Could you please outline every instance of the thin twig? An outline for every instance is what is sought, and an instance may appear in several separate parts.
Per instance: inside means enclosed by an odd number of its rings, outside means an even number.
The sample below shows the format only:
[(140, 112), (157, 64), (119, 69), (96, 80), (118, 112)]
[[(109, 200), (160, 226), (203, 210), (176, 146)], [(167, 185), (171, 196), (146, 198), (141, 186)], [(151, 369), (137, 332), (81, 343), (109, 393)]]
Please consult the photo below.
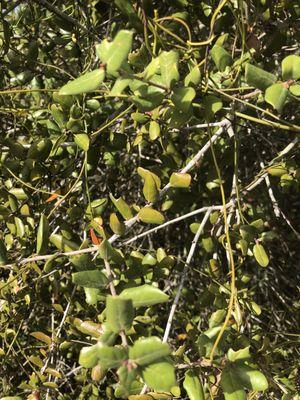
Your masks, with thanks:
[[(168, 221), (163, 224), (150, 229), (137, 235), (126, 241), (122, 242), (122, 245), (127, 245), (143, 237), (152, 234), (150, 233), (155, 233), (159, 230), (164, 228), (170, 225), (178, 222), (198, 214), (205, 212), (210, 209), (212, 211), (222, 210), (223, 206), (221, 205), (217, 205), (219, 206), (213, 206), (203, 207), (195, 210), (189, 213), (185, 214), (173, 219)], [(228, 206), (232, 205), (229, 201)]]
[[(198, 152), (190, 161), (185, 167), (178, 171), (180, 173), (186, 173), (190, 171), (193, 167), (197, 165), (204, 155), (209, 149), (210, 147), (218, 138), (223, 132), (224, 130), (230, 128), (231, 122), (227, 120), (220, 121), (220, 128), (210, 139)], [(134, 225), (138, 220), (138, 215), (132, 218), (125, 222), (127, 229)], [(159, 199), (161, 199), (171, 187), (169, 182), (160, 192)], [(109, 239), (110, 244), (114, 242), (119, 238), (119, 235), (115, 234)], [(150, 207), (155, 203), (149, 203), (145, 206)]]
[[(273, 192), (268, 174), (266, 174), (264, 180), (265, 178), (265, 182), (268, 189), (268, 193), (271, 201), (276, 218), (279, 218), (280, 216), (280, 209), (278, 205), (278, 203), (275, 197)], [(264, 170), (265, 166), (263, 162), (260, 162), (260, 165)]]
[(179, 286), (174, 300), (170, 311), (163, 338), (163, 342), (167, 342), (171, 328), (173, 319), (181, 294), (186, 278), (188, 270), (196, 248), (199, 238), (202, 233), (206, 223), (213, 209), (208, 209), (196, 233), (192, 242), (188, 256), (183, 270)]
[[(183, 287), (186, 279), (187, 273), (189, 269), (190, 263), (192, 259), (200, 236), (210, 215), (212, 210), (208, 209), (195, 235), (191, 245), (190, 249), (184, 268), (182, 272), (180, 283), (175, 297), (172, 305), (170, 311), (165, 329), (163, 338), (163, 342), (166, 343), (168, 339), (176, 309), (179, 302)], [(147, 390), (147, 385), (145, 384), (140, 394), (145, 394)]]

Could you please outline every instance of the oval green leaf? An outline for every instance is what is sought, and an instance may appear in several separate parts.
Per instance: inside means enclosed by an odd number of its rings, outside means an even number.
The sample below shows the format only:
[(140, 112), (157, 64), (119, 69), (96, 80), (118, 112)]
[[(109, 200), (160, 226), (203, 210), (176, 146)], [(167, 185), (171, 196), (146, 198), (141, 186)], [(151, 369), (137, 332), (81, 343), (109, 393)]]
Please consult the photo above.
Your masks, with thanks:
[(269, 263), (269, 259), (267, 254), (262, 244), (256, 243), (253, 248), (253, 253), (255, 258), (259, 265), (260, 265), (263, 267), (267, 267)]
[(100, 85), (103, 81), (105, 77), (105, 70), (102, 68), (98, 68), (97, 70), (91, 71), (87, 73), (68, 83), (61, 88), (58, 95), (75, 95), (89, 92), (98, 89)]

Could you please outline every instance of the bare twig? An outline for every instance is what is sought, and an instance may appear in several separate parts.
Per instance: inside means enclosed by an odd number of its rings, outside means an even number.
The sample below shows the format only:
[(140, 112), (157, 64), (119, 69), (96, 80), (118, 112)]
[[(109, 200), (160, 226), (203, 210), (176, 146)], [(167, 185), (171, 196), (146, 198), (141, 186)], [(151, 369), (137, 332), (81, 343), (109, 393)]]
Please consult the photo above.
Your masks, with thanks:
[[(210, 215), (212, 210), (208, 209), (195, 235), (191, 245), (190, 249), (181, 277), (177, 292), (172, 305), (170, 311), (165, 329), (163, 339), (163, 343), (167, 342), (171, 328), (175, 312), (180, 299), (181, 294), (183, 289), (189, 267), (195, 251), (200, 236)], [(147, 385), (145, 384), (140, 394), (145, 394), (147, 390)]]
[[(276, 218), (279, 218), (280, 216), (280, 211), (277, 200), (276, 199), (273, 192), (268, 174), (266, 174), (264, 180), (265, 178), (265, 182), (268, 189), (268, 193), (271, 201)], [(265, 166), (263, 162), (260, 163), (261, 168), (265, 169)]]
[[(185, 214), (173, 219), (168, 221), (163, 224), (150, 229), (137, 235), (126, 241), (122, 242), (122, 245), (127, 245), (143, 237), (152, 234), (150, 233), (155, 233), (159, 230), (164, 228), (172, 224), (176, 223), (193, 216), (201, 213), (205, 212), (210, 209), (212, 211), (222, 210), (224, 206), (220, 205), (217, 205), (219, 206), (213, 206), (203, 207), (195, 210), (189, 213)], [(228, 206), (232, 204), (228, 203)]]
[[(197, 153), (190, 161), (185, 167), (178, 171), (180, 173), (186, 173), (190, 171), (193, 167), (197, 165), (204, 155), (209, 149), (212, 144), (216, 141), (223, 132), (225, 128), (226, 130), (231, 124), (231, 122), (227, 120), (220, 121), (220, 127), (218, 130), (210, 139)], [(126, 227), (129, 228), (135, 224), (138, 220), (138, 216), (136, 216), (125, 222)], [(160, 192), (159, 199), (161, 199), (171, 187), (169, 182)], [(110, 244), (114, 242), (119, 238), (119, 235), (115, 234), (109, 239)], [(145, 206), (151, 207), (155, 203), (150, 203)]]
[(210, 215), (212, 210), (208, 209), (196, 233), (192, 242), (188, 256), (183, 270), (179, 286), (174, 300), (170, 311), (163, 338), (163, 342), (167, 342), (171, 328), (173, 319), (181, 294), (186, 278), (188, 270), (196, 248), (199, 238), (202, 233), (206, 223)]

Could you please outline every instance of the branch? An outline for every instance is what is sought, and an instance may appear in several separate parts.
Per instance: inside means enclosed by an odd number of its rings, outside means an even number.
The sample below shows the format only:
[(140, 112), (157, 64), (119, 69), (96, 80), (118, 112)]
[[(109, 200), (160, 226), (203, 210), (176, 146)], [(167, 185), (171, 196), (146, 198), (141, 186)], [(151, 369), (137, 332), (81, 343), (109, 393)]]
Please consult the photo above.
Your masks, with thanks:
[[(230, 121), (224, 120), (219, 123), (220, 128), (202, 148), (198, 152), (193, 158), (187, 165), (187, 166), (178, 171), (181, 173), (185, 173), (191, 170), (200, 160), (209, 149), (212, 143), (215, 142), (225, 129), (228, 129), (231, 125)], [(51, 259), (53, 257), (58, 257), (63, 256), (70, 257), (87, 253), (93, 253), (98, 251), (99, 247), (97, 246), (91, 246), (91, 247), (83, 249), (66, 252), (60, 252), (55, 255), (51, 254), (45, 255), (38, 255), (29, 257), (23, 259), (18, 262), (19, 265), (23, 265), (32, 262), (42, 261)], [(205, 210), (199, 209), (180, 217), (175, 219), (157, 227), (149, 230), (147, 234), (151, 233), (166, 226), (181, 220), (205, 211)], [(127, 229), (129, 229), (139, 220), (137, 215), (125, 222)], [(107, 240), (111, 243), (114, 243), (121, 236), (114, 234)], [(160, 199), (169, 189), (171, 184), (167, 184), (160, 192)], [(6, 269), (11, 268), (16, 264), (7, 264), (0, 267)], [(146, 205), (149, 207), (153, 205), (153, 202)], [(138, 235), (139, 236), (132, 239), (136, 240), (142, 236)], [(212, 206), (216, 209), (220, 206)], [(129, 244), (126, 241), (125, 244)], [(147, 235), (145, 233), (143, 236)]]
[[(124, 242), (122, 242), (122, 245), (127, 245), (139, 239), (152, 233), (156, 233), (157, 231), (166, 227), (172, 224), (176, 223), (180, 221), (188, 218), (197, 214), (205, 212), (210, 209), (211, 211), (222, 210), (223, 206), (221, 205), (219, 206), (213, 206), (203, 207), (195, 210), (189, 213), (185, 214), (173, 219), (168, 221), (163, 224), (148, 230), (139, 234)], [(228, 206), (232, 205), (228, 202)]]
[[(185, 167), (178, 171), (180, 173), (186, 173), (190, 171), (193, 167), (197, 165), (206, 152), (208, 151), (210, 147), (217, 139), (221, 135), (225, 129), (227, 130), (231, 126), (231, 122), (227, 120), (220, 121), (220, 127), (218, 130), (202, 148), (198, 152), (192, 159)], [(138, 220), (138, 215), (132, 218), (125, 222), (127, 229), (132, 227)], [(163, 197), (170, 188), (170, 182), (160, 191), (159, 200)], [(114, 243), (119, 237), (119, 235), (115, 234), (109, 239), (109, 243)], [(155, 203), (149, 203), (145, 206), (150, 207)]]
[(196, 248), (199, 238), (202, 233), (206, 223), (213, 209), (209, 208), (206, 213), (195, 235), (184, 267), (181, 278), (179, 286), (174, 300), (171, 308), (166, 326), (163, 338), (163, 342), (167, 342), (171, 328), (173, 319), (181, 294), (186, 278), (188, 270)]
[[(271, 201), (276, 218), (279, 218), (280, 216), (280, 209), (278, 205), (278, 203), (275, 197), (271, 186), (270, 181), (268, 174), (266, 174), (264, 178), (265, 180), (266, 185), (268, 189), (268, 193)], [(265, 166), (263, 162), (260, 163), (261, 168), (265, 169)]]

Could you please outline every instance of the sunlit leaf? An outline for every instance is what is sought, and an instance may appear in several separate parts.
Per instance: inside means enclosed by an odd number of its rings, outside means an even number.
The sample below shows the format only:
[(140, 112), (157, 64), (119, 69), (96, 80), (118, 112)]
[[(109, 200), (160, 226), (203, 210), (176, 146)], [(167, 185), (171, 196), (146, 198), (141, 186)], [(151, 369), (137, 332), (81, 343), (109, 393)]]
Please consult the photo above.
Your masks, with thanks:
[(168, 301), (169, 296), (167, 295), (159, 289), (151, 285), (144, 285), (125, 289), (120, 293), (120, 297), (126, 299), (131, 299), (134, 307), (149, 307), (149, 306)]
[(102, 67), (95, 70), (87, 73), (72, 81), (71, 81), (62, 87), (59, 92), (60, 95), (75, 95), (89, 92), (98, 89), (103, 81), (105, 77), (105, 71)]

